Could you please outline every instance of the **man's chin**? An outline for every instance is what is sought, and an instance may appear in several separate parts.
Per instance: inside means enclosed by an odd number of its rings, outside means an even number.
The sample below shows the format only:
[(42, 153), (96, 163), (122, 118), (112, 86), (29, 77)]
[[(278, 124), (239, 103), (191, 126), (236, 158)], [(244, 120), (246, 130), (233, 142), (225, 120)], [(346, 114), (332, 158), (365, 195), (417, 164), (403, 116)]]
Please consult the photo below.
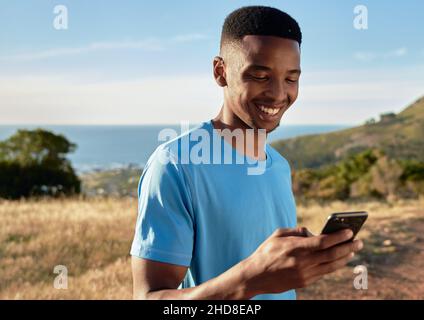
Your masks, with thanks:
[(274, 131), (280, 126), (280, 122), (278, 122), (277, 125), (272, 128), (273, 129), (267, 130), (267, 134), (269, 134)]
[(277, 129), (280, 125), (280, 119), (276, 124), (270, 123), (263, 124), (259, 123), (255, 123), (255, 128), (260, 129), (265, 129), (267, 134), (269, 134)]
[(250, 117), (247, 121), (242, 119), (243, 122), (248, 126), (253, 129), (265, 129), (267, 134), (268, 134), (272, 132), (280, 126), (281, 117), (277, 122), (270, 122), (262, 121), (261, 119), (257, 119), (253, 116), (250, 116)]

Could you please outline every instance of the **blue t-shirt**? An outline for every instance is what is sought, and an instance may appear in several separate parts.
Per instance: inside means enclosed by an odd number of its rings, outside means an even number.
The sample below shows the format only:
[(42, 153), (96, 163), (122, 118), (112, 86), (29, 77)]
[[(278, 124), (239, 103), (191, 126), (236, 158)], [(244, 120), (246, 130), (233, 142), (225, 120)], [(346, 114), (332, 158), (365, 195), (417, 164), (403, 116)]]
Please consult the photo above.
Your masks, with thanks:
[[(290, 167), (286, 159), (267, 143), (265, 144), (266, 160), (255, 160), (240, 153), (215, 130), (211, 119), (159, 146), (150, 157), (141, 176), (138, 189), (138, 217), (135, 230), (135, 234), (130, 253), (137, 257), (189, 267), (188, 271), (179, 288), (193, 287), (218, 276), (253, 253), (277, 228), (293, 228), (297, 225), (295, 200), (292, 192)], [(296, 299), (295, 289), (283, 293), (257, 295), (252, 299)]]

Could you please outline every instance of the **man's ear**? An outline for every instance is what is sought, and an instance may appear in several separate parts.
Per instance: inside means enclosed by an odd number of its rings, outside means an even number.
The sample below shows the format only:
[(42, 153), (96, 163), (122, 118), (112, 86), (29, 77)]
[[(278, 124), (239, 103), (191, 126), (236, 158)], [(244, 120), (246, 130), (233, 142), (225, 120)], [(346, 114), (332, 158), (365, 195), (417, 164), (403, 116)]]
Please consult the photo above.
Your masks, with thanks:
[(214, 77), (216, 81), (219, 86), (223, 87), (227, 86), (226, 75), (224, 63), (224, 61), (222, 57), (216, 56), (213, 61), (213, 69)]

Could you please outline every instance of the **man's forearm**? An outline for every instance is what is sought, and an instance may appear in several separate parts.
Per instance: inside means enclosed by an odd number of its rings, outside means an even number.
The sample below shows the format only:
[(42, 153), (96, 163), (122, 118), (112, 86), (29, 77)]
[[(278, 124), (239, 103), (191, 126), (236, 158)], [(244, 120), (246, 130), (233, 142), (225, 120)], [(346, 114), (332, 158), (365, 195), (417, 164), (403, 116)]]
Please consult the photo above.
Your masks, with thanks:
[(146, 299), (153, 299), (198, 300), (208, 299), (225, 300), (238, 300), (249, 299), (260, 293), (249, 287), (248, 264), (248, 260), (244, 260), (234, 266), (222, 274), (199, 285), (191, 288), (179, 289), (168, 289), (152, 291), (146, 294)]

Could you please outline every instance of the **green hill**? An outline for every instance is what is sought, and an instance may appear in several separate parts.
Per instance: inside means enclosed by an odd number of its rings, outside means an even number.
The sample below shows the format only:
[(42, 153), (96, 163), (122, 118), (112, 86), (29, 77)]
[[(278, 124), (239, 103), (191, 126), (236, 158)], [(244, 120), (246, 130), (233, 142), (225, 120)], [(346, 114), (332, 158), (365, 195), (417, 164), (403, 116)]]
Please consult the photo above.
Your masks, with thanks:
[(412, 159), (424, 162), (424, 97), (422, 97), (404, 110), (397, 114), (388, 114), (382, 115), (380, 121), (376, 122), (369, 122), (361, 126), (324, 134), (310, 135), (273, 142), (272, 146), (284, 156), (296, 169), (303, 168), (316, 168), (326, 165), (335, 163), (340, 160), (368, 149), (373, 148), (378, 148), (384, 151), (390, 158), (401, 159)]

